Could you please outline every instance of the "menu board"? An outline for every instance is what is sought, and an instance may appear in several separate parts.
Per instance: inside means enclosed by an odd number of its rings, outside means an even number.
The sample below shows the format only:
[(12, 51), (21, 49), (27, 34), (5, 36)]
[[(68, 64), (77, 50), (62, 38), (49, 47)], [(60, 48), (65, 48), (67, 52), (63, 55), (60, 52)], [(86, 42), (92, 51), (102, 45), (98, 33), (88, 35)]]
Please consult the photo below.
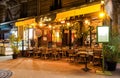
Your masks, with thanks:
[(109, 26), (98, 26), (97, 29), (97, 42), (101, 43), (104, 42), (109, 42)]

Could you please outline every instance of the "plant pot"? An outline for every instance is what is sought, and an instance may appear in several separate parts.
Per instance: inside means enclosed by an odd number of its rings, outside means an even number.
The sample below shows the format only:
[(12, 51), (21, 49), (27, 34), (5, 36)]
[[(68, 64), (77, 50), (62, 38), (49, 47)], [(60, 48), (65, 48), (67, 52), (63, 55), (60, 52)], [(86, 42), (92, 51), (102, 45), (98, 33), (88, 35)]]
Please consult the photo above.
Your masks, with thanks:
[(18, 54), (14, 54), (12, 55), (13, 59), (16, 59), (18, 56)]
[(116, 69), (117, 62), (109, 61), (106, 62), (107, 66), (107, 70), (110, 71), (115, 71)]

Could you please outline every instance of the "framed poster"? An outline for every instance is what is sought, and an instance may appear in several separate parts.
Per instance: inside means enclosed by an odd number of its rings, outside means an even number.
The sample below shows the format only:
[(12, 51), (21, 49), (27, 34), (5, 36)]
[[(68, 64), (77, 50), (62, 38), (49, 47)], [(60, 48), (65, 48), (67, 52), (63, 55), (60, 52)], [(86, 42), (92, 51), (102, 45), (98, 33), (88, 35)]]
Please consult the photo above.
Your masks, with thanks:
[(109, 41), (110, 33), (109, 35), (110, 30), (109, 26), (98, 26), (97, 29), (97, 42), (100, 43), (109, 42)]

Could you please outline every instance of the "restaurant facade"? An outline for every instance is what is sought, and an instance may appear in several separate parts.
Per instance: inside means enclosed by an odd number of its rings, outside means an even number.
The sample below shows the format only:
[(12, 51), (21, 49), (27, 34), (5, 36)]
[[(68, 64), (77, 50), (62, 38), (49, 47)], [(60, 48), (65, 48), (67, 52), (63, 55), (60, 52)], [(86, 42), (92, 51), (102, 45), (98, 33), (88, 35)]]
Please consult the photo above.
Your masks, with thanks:
[[(111, 2), (112, 1), (108, 2), (108, 5), (106, 6), (99, 1), (95, 1), (97, 2), (93, 2), (86, 4), (88, 5), (83, 5), (72, 8), (67, 9), (63, 9), (49, 12), (50, 13), (43, 14), (39, 16), (22, 19), (19, 19), (15, 24), (15, 25), (18, 29), (17, 35), (19, 35), (23, 41), (21, 43), (22, 48), (21, 49), (25, 50), (26, 48), (37, 47), (45, 46), (46, 47), (59, 47), (66, 46), (70, 48), (72, 48), (75, 46), (85, 46), (94, 47), (99, 45), (100, 48), (101, 46), (101, 44), (97, 44), (96, 37), (96, 30), (97, 26), (103, 26), (103, 24), (108, 26), (112, 26), (111, 21), (112, 18), (111, 11), (112, 7), (108, 7), (111, 8), (111, 9), (107, 9), (107, 6), (110, 6), (112, 5)], [(98, 16), (103, 12), (105, 13), (105, 16), (103, 17)], [(27, 47), (23, 47), (23, 45), (25, 46)]]
[[(16, 36), (20, 36), (21, 40), (21, 41), (19, 44), (20, 48), (18, 49), (22, 50), (31, 49), (31, 48), (36, 46), (37, 47), (45, 46), (46, 47), (67, 47), (72, 48), (75, 46), (86, 46), (93, 47), (98, 46), (97, 42), (96, 41), (96, 27), (105, 25), (110, 26), (111, 30), (114, 31), (119, 32), (119, 21), (117, 21), (119, 16), (119, 10), (116, 12), (112, 9), (117, 7), (117, 4), (115, 7), (115, 1), (109, 0), (105, 0), (105, 4), (103, 4), (102, 5), (101, 0), (81, 0), (77, 1), (71, 0), (72, 1), (64, 0), (60, 0), (56, 1), (53, 0), (50, 2), (46, 0), (47, 1), (38, 0), (32, 2), (32, 0), (27, 2), (24, 3), (24, 4), (29, 3), (28, 7), (30, 6), (36, 7), (37, 8), (33, 10), (33, 8), (31, 7), (28, 9), (28, 17), (26, 18), (19, 19), (14, 21), (12, 21), (12, 23), (15, 22), (15, 27), (13, 27), (12, 31)], [(105, 16), (102, 18), (99, 16), (101, 12), (105, 12)], [(27, 10), (25, 7), (23, 12), (26, 12)], [(34, 12), (35, 13), (29, 11), (30, 10), (36, 11)], [(46, 5), (46, 7), (41, 7), (44, 5)], [(99, 44), (99, 47), (101, 47), (101, 44)], [(34, 4), (30, 4), (33, 3), (34, 2)], [(36, 1), (37, 3), (37, 4), (35, 3)]]

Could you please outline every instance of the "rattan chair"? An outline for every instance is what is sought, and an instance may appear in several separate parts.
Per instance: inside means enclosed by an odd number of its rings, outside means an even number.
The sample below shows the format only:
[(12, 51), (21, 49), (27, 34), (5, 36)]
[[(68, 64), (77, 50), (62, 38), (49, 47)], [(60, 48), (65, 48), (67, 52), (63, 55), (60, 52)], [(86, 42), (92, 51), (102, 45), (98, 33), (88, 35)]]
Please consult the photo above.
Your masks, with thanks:
[(99, 65), (100, 66), (101, 65), (102, 57), (102, 49), (94, 49), (93, 52), (93, 64), (94, 66)]

